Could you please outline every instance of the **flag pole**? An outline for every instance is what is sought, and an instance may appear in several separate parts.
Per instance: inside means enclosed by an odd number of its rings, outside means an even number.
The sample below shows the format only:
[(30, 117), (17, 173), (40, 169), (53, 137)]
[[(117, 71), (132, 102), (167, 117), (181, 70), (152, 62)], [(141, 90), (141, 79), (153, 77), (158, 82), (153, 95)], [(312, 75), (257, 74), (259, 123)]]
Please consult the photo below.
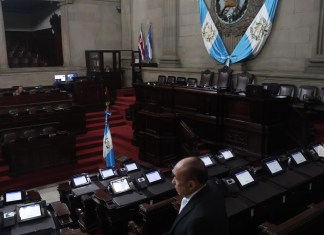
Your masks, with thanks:
[(112, 114), (109, 111), (109, 107), (110, 103), (109, 101), (104, 104), (106, 104), (105, 119), (105, 127), (103, 141), (103, 156), (106, 162), (106, 165), (109, 167), (115, 167), (115, 157), (112, 140), (111, 134), (108, 121), (108, 117)]

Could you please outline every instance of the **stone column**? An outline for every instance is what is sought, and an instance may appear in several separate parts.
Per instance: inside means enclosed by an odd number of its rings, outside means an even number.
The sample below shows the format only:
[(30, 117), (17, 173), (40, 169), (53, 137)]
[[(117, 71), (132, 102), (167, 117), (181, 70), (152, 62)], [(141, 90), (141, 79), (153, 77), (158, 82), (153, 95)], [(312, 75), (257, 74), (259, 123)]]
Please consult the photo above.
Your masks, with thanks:
[(163, 48), (162, 52), (163, 52), (159, 65), (161, 67), (180, 67), (180, 61), (178, 57), (177, 56), (177, 13), (178, 1), (176, 0), (164, 0), (164, 15), (163, 38)]
[(71, 61), (70, 44), (69, 22), (69, 14), (68, 9), (69, 7), (68, 2), (70, 1), (66, 1), (60, 6), (61, 14), (61, 32), (62, 40), (63, 60), (63, 66), (66, 67), (70, 66)]
[(132, 27), (131, 29), (132, 23), (132, 12), (131, 8), (132, 4), (132, 0), (121, 0), (121, 14), (122, 34), (122, 49), (125, 50), (132, 50), (132, 41), (130, 40), (128, 40), (132, 38)]
[(320, 10), (318, 26), (318, 31), (316, 45), (316, 50), (315, 54), (313, 58), (309, 59), (306, 69), (307, 72), (319, 73), (323, 73), (324, 71), (324, 4), (322, 0), (319, 0)]
[(3, 15), (2, 6), (2, 2), (0, 2), (0, 69), (7, 69), (8, 67), (8, 61), (7, 50), (5, 34), (4, 22)]

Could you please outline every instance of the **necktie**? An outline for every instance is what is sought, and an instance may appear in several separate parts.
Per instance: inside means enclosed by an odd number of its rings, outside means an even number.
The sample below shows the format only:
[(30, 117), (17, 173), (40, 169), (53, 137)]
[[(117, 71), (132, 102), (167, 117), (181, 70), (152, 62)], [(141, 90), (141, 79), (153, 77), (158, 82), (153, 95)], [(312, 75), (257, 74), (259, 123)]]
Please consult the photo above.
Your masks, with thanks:
[(182, 199), (180, 208), (179, 213), (180, 214), (182, 210), (186, 205), (188, 202), (190, 200), (184, 197), (182, 198), (184, 199)]

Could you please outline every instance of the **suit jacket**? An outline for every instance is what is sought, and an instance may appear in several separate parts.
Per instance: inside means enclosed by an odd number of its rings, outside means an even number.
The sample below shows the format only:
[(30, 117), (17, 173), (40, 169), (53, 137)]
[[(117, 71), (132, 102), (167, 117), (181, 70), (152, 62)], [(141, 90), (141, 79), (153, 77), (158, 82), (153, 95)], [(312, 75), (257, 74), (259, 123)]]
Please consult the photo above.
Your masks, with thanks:
[(204, 188), (203, 188), (191, 198), (187, 205), (183, 209), (174, 222), (168, 234), (171, 235), (228, 235), (229, 233), (228, 222), (225, 205), (225, 199), (222, 191), (217, 184), (209, 180)]

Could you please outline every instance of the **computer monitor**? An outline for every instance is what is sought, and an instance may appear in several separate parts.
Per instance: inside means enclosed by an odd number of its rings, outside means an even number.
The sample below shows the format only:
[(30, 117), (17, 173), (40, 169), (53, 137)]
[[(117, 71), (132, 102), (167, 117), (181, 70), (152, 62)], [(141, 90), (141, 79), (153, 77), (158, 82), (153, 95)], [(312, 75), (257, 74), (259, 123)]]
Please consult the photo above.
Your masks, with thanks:
[(237, 183), (242, 189), (247, 187), (257, 182), (255, 180), (254, 178), (248, 169), (249, 168), (242, 168), (244, 169), (239, 169), (234, 172), (234, 178)]
[(303, 154), (299, 151), (295, 151), (297, 152), (292, 152), (291, 154), (291, 158), (292, 162), (294, 165), (299, 166), (304, 164), (308, 161), (307, 160)]
[(221, 150), (219, 151), (226, 161), (227, 160), (234, 158), (234, 156), (232, 152), (230, 152), (232, 151), (227, 149), (225, 150)]
[(60, 74), (58, 75), (54, 75), (55, 82), (58, 83), (65, 82), (66, 80), (66, 75), (64, 74)]
[(77, 73), (70, 73), (72, 74), (67, 74), (66, 77), (67, 82), (70, 82), (74, 81), (74, 78), (79, 76), (78, 75)]
[(16, 206), (17, 220), (18, 223), (32, 220), (41, 218), (47, 215), (47, 212), (46, 205), (45, 201), (38, 201), (40, 202), (36, 202), (25, 204), (20, 204)]
[(88, 174), (84, 173), (84, 174), (77, 175), (72, 177), (71, 182), (72, 183), (72, 187), (79, 187), (90, 184), (91, 182), (91, 180)]
[(316, 144), (312, 146), (315, 151), (319, 157), (324, 157), (324, 146), (321, 144)]
[(140, 169), (136, 163), (134, 162), (128, 162), (124, 163), (124, 166), (127, 170), (127, 172), (131, 172), (136, 171)]
[(104, 180), (115, 177), (116, 176), (114, 171), (113, 168), (109, 167), (108, 168), (100, 169), (99, 168), (99, 172), (100, 178)]
[(132, 190), (129, 184), (127, 177), (123, 177), (115, 180), (111, 180), (110, 183), (110, 187), (114, 195), (115, 194), (119, 194), (127, 192)]
[(146, 172), (144, 175), (148, 183), (151, 184), (157, 183), (163, 181), (164, 179), (163, 175), (161, 174), (159, 170), (153, 170)]
[(206, 167), (208, 167), (214, 165), (215, 165), (215, 160), (208, 154), (200, 156), (199, 157), (203, 162)]
[(13, 190), (11, 191), (5, 192), (4, 197), (4, 203), (7, 205), (11, 204), (15, 204), (25, 202), (26, 196), (26, 194), (24, 190)]
[(264, 168), (268, 174), (272, 176), (277, 175), (283, 172), (284, 172), (284, 170), (282, 166), (278, 160), (274, 157), (269, 158), (265, 159), (262, 161)]

